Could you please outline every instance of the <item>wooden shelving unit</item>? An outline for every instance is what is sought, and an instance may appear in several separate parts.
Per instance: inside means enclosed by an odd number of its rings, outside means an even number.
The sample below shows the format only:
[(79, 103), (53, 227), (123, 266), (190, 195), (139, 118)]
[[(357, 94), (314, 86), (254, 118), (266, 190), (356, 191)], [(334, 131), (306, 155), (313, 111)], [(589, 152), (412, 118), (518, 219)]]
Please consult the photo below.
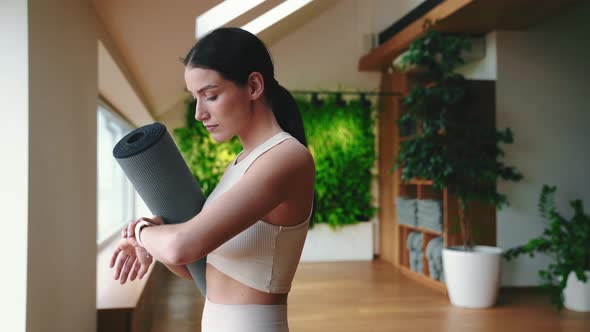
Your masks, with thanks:
[[(407, 276), (433, 289), (446, 293), (445, 283), (430, 278), (426, 249), (430, 240), (442, 236), (445, 247), (462, 244), (458, 221), (458, 200), (445, 188), (439, 190), (434, 188), (432, 180), (426, 179), (401, 180), (402, 167), (391, 173), (392, 168), (402, 142), (420, 134), (420, 123), (416, 124), (416, 130), (412, 133), (405, 132), (404, 136), (400, 136), (400, 129), (397, 124), (400, 117), (404, 114), (403, 95), (419, 82), (413, 79), (411, 75), (400, 73), (384, 73), (382, 86), (390, 91), (400, 91), (402, 96), (387, 97), (382, 100), (383, 109), (379, 116), (380, 163), (380, 221), (382, 236), (381, 257), (395, 265)], [(398, 224), (395, 202), (398, 197), (439, 200), (442, 204), (443, 230), (439, 232), (419, 227)], [(470, 81), (470, 86), (477, 95), (472, 108), (478, 110), (477, 119), (491, 126), (495, 126), (495, 85), (493, 81)], [(495, 225), (496, 219), (496, 211), (494, 207), (481, 204), (470, 204), (469, 207), (474, 226), (480, 230), (482, 235), (477, 240), (477, 244), (496, 245)], [(409, 254), (406, 243), (409, 232), (418, 232), (422, 234), (423, 271), (418, 273), (410, 269)]]
[(400, 137), (399, 140), (401, 142), (413, 139), (415, 137), (413, 136), (402, 136), (404, 137)]
[[(432, 181), (431, 180), (417, 179), (413, 179), (411, 180), (400, 180), (400, 184), (403, 185), (416, 185), (420, 186), (428, 185), (432, 185)], [(423, 187), (419, 187), (421, 188)]]
[(429, 229), (416, 226), (412, 226), (400, 224), (398, 224), (399, 227), (407, 229), (407, 231), (414, 231), (419, 232), (430, 235), (435, 236), (441, 236), (444, 234), (443, 233), (432, 230)]
[[(397, 175), (398, 179), (397, 197), (402, 197), (420, 200), (428, 199), (440, 201), (442, 205), (443, 223), (443, 230), (440, 232), (420, 227), (401, 224), (397, 223), (397, 215), (394, 216), (398, 231), (398, 243), (399, 267), (404, 274), (436, 290), (446, 293), (446, 286), (441, 282), (431, 278), (426, 253), (426, 249), (429, 241), (442, 236), (445, 246), (460, 244), (460, 239), (449, 232), (454, 228), (451, 222), (457, 219), (456, 200), (449, 197), (448, 189), (440, 190), (435, 189), (432, 185), (432, 181), (426, 180), (421, 180), (401, 181), (401, 170), (399, 170)], [(408, 236), (412, 232), (417, 232), (422, 234), (422, 273), (418, 273), (410, 269), (410, 254), (406, 244)]]

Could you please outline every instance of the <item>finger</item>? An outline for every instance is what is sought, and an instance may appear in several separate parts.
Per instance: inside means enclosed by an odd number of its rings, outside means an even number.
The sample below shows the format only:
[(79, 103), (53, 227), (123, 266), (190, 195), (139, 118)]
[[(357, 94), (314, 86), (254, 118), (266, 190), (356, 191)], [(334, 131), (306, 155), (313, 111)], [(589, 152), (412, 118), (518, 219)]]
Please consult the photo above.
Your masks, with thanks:
[(164, 223), (163, 218), (161, 216), (155, 215), (152, 218), (152, 222), (159, 225), (163, 225)]
[(126, 238), (127, 236), (127, 228), (125, 228), (121, 230), (121, 234), (122, 238)]
[(122, 284), (124, 284), (127, 280), (129, 273), (134, 264), (137, 259), (136, 257), (130, 257), (126, 262), (120, 278), (121, 285)]
[(121, 255), (116, 267), (115, 278), (113, 279), (118, 280), (120, 276), (120, 274), (121, 272), (125, 263), (129, 257), (128, 255)]
[(118, 248), (113, 252), (113, 254), (110, 261), (109, 267), (112, 268), (114, 267), (116, 260), (118, 256), (122, 249)]
[(130, 281), (134, 281), (137, 278), (138, 272), (142, 264), (141, 263), (138, 259), (135, 263), (132, 270), (131, 271), (129, 279)]
[(143, 220), (151, 223), (154, 224), (158, 225), (163, 224), (163, 220), (158, 216), (155, 215), (151, 217), (142, 217), (141, 216), (140, 221)]
[(136, 219), (128, 224), (126, 231), (127, 231), (127, 236), (130, 237), (134, 237), (134, 230), (135, 226), (139, 220), (140, 219)]
[(146, 273), (149, 266), (150, 265), (142, 264), (139, 270), (139, 279), (142, 279), (143, 277)]

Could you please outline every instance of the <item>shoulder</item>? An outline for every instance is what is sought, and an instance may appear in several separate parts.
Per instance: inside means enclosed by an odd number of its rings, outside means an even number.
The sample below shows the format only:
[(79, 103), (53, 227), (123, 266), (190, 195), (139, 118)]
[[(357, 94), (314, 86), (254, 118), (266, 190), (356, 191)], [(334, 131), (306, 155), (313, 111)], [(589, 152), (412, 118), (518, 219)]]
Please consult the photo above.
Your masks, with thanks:
[(292, 163), (299, 167), (306, 167), (313, 166), (314, 164), (313, 158), (308, 148), (295, 139), (287, 139), (271, 149), (267, 152), (268, 156), (268, 159), (272, 159), (277, 162), (279, 159), (286, 160), (286, 162)]
[(311, 153), (309, 149), (295, 139), (287, 139), (262, 154), (247, 173), (255, 174), (257, 176), (263, 173), (272, 178), (288, 176), (293, 180), (305, 177), (309, 177), (313, 178), (315, 174), (315, 164)]
[(277, 165), (274, 167), (284, 167), (290, 169), (315, 169), (315, 164), (311, 153), (308, 148), (295, 139), (287, 139), (268, 151), (265, 156), (261, 156), (261, 158), (266, 159), (267, 162), (275, 164)]

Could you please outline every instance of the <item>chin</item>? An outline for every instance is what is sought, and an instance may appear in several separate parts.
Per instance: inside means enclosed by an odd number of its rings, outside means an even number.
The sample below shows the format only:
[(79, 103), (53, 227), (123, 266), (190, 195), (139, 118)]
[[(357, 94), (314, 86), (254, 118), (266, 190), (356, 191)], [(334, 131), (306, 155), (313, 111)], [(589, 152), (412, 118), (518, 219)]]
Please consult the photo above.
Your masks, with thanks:
[(216, 142), (221, 143), (229, 141), (233, 136), (220, 133), (210, 133), (212, 137)]

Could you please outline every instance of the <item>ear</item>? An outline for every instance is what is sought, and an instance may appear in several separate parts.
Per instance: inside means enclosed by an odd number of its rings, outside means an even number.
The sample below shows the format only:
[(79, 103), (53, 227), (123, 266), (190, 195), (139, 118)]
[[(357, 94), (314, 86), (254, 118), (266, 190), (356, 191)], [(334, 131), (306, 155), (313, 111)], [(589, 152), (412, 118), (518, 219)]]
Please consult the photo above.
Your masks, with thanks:
[(247, 84), (248, 86), (248, 90), (249, 96), (251, 100), (256, 100), (262, 97), (264, 93), (265, 86), (263, 76), (258, 72), (253, 72), (249, 75)]

